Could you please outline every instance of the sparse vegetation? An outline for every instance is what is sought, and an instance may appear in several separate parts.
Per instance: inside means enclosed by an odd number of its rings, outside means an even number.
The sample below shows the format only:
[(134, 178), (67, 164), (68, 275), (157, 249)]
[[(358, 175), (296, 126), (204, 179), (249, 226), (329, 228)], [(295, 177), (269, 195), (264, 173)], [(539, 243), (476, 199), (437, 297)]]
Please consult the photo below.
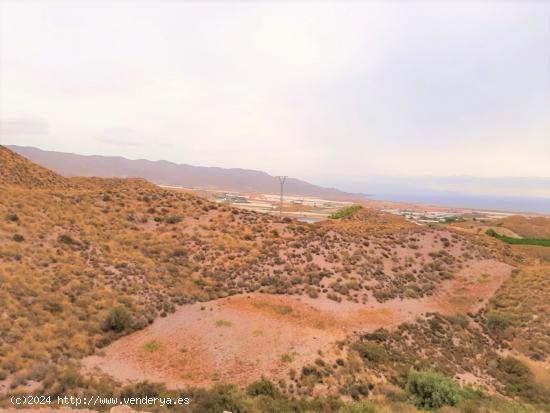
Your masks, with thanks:
[(216, 319), (215, 325), (219, 327), (228, 327), (232, 325), (233, 324), (229, 321), (221, 319), (217, 320)]
[(9, 222), (15, 222), (19, 221), (19, 218), (17, 214), (9, 213), (8, 212), (5, 216), (5, 220)]
[(365, 400), (359, 401), (354, 401), (347, 404), (339, 409), (337, 413), (378, 413), (379, 409), (371, 401)]
[[(522, 269), (506, 280), (488, 304), (475, 312), (449, 316), (431, 312), (411, 322), (373, 331), (360, 331), (338, 343), (338, 355), (316, 351), (306, 365), (289, 350), (277, 350), (273, 358), (287, 369), (282, 380), (263, 379), (246, 388), (218, 384), (210, 389), (189, 389), (196, 411), (296, 412), (417, 411), (407, 400), (406, 388), (422, 408), (453, 404), (460, 412), (533, 411), (524, 401), (545, 404), (547, 396), (523, 359), (499, 357), (495, 349), (507, 349), (525, 356), (528, 363), (548, 360), (550, 345), (547, 329), (549, 293), (548, 258), (537, 249), (537, 260), (531, 259), (528, 248), (517, 248), (476, 235), (465, 235), (441, 228), (418, 227), (383, 213), (356, 206), (336, 214), (333, 220), (313, 225), (213, 204), (190, 193), (160, 189), (141, 180), (64, 178), (40, 169), (38, 176), (26, 177), (21, 173), (3, 186), (0, 209), (0, 303), (0, 381), (9, 378), (13, 392), (23, 390), (26, 383), (38, 382), (42, 393), (173, 394), (161, 385), (146, 383), (126, 387), (107, 379), (81, 377), (77, 362), (125, 334), (148, 326), (158, 317), (168, 317), (179, 305), (200, 302), (205, 316), (212, 311), (211, 300), (241, 294), (260, 293), (301, 296), (310, 303), (330, 299), (330, 306), (417, 299), (437, 294), (441, 283), (454, 281), (462, 270), (481, 260), (503, 260)], [(448, 377), (466, 373), (485, 380), (504, 397), (480, 396), (456, 387)], [(254, 308), (274, 315), (279, 321), (298, 320), (301, 314), (288, 305), (278, 304)], [(160, 355), (168, 348), (160, 338), (137, 346), (148, 359)], [(236, 329), (220, 315), (207, 320), (216, 333), (226, 335)], [(256, 343), (273, 334), (262, 325), (260, 330), (246, 329), (243, 339)], [(178, 358), (188, 359), (197, 349), (174, 344)], [(387, 393), (373, 377), (383, 377), (394, 386)], [(484, 288), (493, 279), (480, 275)], [(340, 397), (358, 399), (345, 404)], [(53, 334), (40, 330), (46, 324)], [(320, 323), (307, 326), (321, 329)]]
[(496, 313), (489, 313), (486, 318), (486, 323), (487, 327), (491, 333), (498, 335), (504, 334), (509, 326), (511, 325), (511, 319), (505, 315), (500, 314)]
[(497, 357), (496, 365), (493, 369), (493, 375), (498, 378), (503, 385), (502, 389), (505, 394), (512, 396), (519, 396), (527, 400), (536, 401), (550, 401), (550, 390), (538, 385), (535, 383), (533, 374), (527, 365), (518, 359), (510, 356), (505, 357)]
[(77, 243), (70, 235), (66, 234), (60, 234), (58, 238), (58, 242), (63, 244), (72, 245)]
[(281, 361), (286, 362), (284, 363), (289, 363), (293, 361), (293, 357), (292, 354), (286, 353), (281, 356)]
[(144, 344), (143, 347), (144, 350), (151, 353), (157, 351), (160, 347), (160, 345), (155, 339)]
[(485, 324), (490, 335), (501, 347), (507, 348), (511, 347), (533, 360), (546, 361), (550, 358), (550, 337), (547, 330), (547, 326), (550, 320), (550, 280), (548, 276), (550, 269), (549, 264), (540, 264), (526, 266), (507, 279), (488, 304), (485, 314)]
[(384, 360), (386, 356), (385, 348), (378, 344), (370, 342), (364, 343), (357, 343), (353, 344), (352, 348), (359, 353), (361, 357), (373, 362), (380, 362)]

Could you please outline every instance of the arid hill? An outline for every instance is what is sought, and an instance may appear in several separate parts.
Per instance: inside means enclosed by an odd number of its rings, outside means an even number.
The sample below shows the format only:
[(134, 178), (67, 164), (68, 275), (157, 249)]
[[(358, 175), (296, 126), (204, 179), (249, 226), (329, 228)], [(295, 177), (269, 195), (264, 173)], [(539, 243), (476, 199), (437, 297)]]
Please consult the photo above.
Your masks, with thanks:
[(66, 188), (70, 185), (66, 179), (50, 170), (30, 162), (21, 156), (5, 147), (0, 145), (0, 185), (8, 186), (15, 185), (28, 188)]
[[(238, 411), (307, 411), (338, 412), (344, 400), (364, 398), (369, 394), (388, 403), (405, 400), (409, 370), (438, 370), (457, 382), (475, 384), (494, 396), (475, 399), (489, 411), (497, 411), (513, 397), (538, 405), (548, 402), (543, 371), (550, 354), (548, 338), (548, 255), (530, 256), (528, 250), (516, 248), (482, 234), (464, 234), (447, 227), (424, 227), (374, 210), (362, 209), (345, 219), (308, 224), (213, 203), (188, 193), (163, 189), (140, 179), (62, 178), (2, 148), (0, 157), (2, 168), (0, 220), (0, 400), (14, 393), (68, 394), (171, 394), (185, 389), (197, 401), (191, 412)], [(398, 411), (416, 411), (408, 403)], [(534, 285), (541, 290), (538, 295), (529, 294)], [(268, 392), (270, 399), (255, 398)]]
[(550, 218), (546, 217), (527, 217), (516, 215), (499, 220), (496, 225), (510, 230), (522, 237), (529, 238), (550, 238)]

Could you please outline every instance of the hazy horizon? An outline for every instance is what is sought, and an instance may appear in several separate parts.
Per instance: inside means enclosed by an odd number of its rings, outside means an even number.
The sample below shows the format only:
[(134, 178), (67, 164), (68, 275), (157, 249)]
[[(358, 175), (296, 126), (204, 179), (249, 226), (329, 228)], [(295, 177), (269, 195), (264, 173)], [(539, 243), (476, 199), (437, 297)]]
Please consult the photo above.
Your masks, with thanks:
[[(241, 2), (77, 2), (18, 2), (2, 0), (0, 6), (0, 142), (72, 153), (122, 156), (132, 159), (165, 160), (193, 165), (262, 170), (273, 175), (289, 175), (313, 183), (353, 192), (382, 193), (387, 185), (393, 193), (403, 195), (403, 191), (443, 191), (480, 196), (550, 197), (550, 4), (541, 2), (395, 2), (328, 2), (261, 3)], [(434, 177), (467, 177), (479, 180), (434, 182)], [(528, 177), (539, 183), (534, 186), (516, 180)]]
[[(491, 209), (507, 211), (526, 212), (550, 214), (550, 178), (532, 177), (512, 177), (484, 178), (469, 176), (378, 176), (374, 175), (362, 179), (361, 182), (350, 181), (342, 186), (328, 182), (307, 181), (312, 184), (327, 187), (332, 187), (352, 193), (362, 194), (371, 199), (431, 205), (448, 206), (468, 208)], [(142, 158), (132, 160), (162, 161), (171, 162), (165, 159), (146, 159)], [(107, 155), (116, 158), (132, 159), (121, 155)], [(15, 145), (6, 145), (14, 149), (27, 147)], [(98, 154), (80, 154), (75, 155), (93, 156)], [(298, 175), (291, 178), (302, 179)], [(206, 166), (189, 164), (183, 164), (193, 166)], [(62, 151), (51, 151), (61, 153), (67, 153)], [(269, 173), (269, 171), (256, 170), (262, 172)], [(237, 165), (234, 169), (241, 169)]]

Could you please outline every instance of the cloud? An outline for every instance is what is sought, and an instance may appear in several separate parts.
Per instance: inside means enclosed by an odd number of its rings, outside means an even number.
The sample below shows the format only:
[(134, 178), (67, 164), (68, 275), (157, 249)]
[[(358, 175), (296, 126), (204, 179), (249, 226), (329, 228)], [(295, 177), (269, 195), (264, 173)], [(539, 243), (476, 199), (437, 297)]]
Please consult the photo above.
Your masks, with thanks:
[(153, 140), (155, 146), (162, 147), (169, 147), (173, 145), (173, 143), (160, 138), (151, 139), (149, 136), (144, 133), (133, 128), (122, 128), (105, 128), (99, 135), (95, 137), (95, 141), (104, 144), (115, 147), (127, 148), (136, 147), (151, 147)]
[(96, 138), (98, 142), (114, 146), (123, 147), (139, 146), (145, 143), (143, 140), (134, 129), (122, 128), (108, 128), (103, 131), (101, 135)]
[(420, 175), (547, 176), (549, 172), (550, 62), (550, 4), (542, 2), (306, 2), (102, 2), (82, 0), (77, 3), (0, 2), (0, 106), (3, 118), (16, 120), (18, 114), (34, 114), (51, 124), (47, 139), (31, 135), (32, 126), (7, 127), (8, 132), (17, 134), (19, 143), (60, 150), (153, 159), (166, 159), (189, 164), (260, 169), (273, 173), (297, 176), (319, 183), (365, 182), (370, 175)]
[(0, 119), (0, 138), (7, 139), (28, 136), (43, 135), (47, 134), (49, 130), (49, 123), (41, 119), (29, 117), (20, 117), (22, 118), (4, 119)]

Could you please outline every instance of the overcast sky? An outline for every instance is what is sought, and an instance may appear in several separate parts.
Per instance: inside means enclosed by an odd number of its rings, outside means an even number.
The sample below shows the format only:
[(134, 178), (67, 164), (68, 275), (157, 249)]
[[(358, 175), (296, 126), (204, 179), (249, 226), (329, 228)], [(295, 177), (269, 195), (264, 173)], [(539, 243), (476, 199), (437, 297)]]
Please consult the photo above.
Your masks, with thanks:
[(121, 155), (131, 158), (162, 159), (197, 165), (251, 168), (303, 178), (319, 184), (330, 184), (357, 190), (363, 180), (372, 175), (433, 176), (466, 175), (486, 177), (513, 176), (550, 177), (550, 2), (452, 2), (374, 2), (132, 1), (122, 2), (92, 1), (1, 1), (0, 6), (0, 142), (85, 154)]

